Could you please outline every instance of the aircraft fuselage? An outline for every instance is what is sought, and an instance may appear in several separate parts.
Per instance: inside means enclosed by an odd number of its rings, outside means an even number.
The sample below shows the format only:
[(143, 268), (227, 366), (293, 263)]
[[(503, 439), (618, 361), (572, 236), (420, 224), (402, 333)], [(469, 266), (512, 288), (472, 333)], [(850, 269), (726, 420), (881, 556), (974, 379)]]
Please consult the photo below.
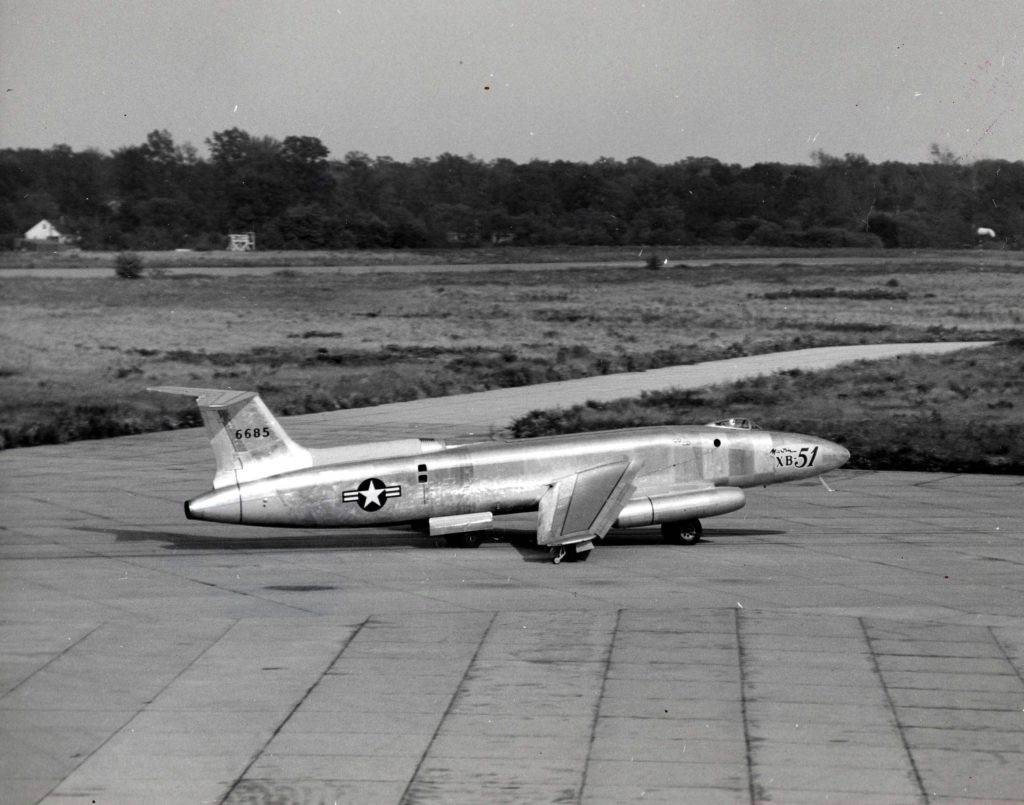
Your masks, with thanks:
[(496, 515), (537, 510), (543, 497), (555, 484), (596, 467), (615, 465), (637, 467), (629, 494), (614, 524), (625, 527), (729, 512), (743, 506), (742, 489), (814, 476), (844, 464), (850, 454), (841, 446), (813, 436), (770, 431), (697, 426), (641, 428), (449, 447), (437, 442), (428, 452), (358, 461), (330, 463), (222, 486), (185, 503), (188, 518), (221, 522), (283, 527), (351, 527), (400, 524), (486, 512)]

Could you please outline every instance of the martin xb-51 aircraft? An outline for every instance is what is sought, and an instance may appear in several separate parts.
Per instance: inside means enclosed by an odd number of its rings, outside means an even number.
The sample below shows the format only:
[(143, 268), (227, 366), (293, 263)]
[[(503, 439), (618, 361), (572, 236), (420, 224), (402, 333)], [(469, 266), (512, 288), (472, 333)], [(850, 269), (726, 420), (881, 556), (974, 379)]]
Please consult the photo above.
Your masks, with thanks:
[(667, 541), (686, 544), (699, 542), (702, 532), (700, 518), (736, 511), (745, 505), (744, 488), (814, 477), (844, 465), (850, 454), (843, 446), (814, 436), (762, 430), (748, 420), (727, 420), (704, 426), (654, 426), (570, 435), (452, 445), (433, 439), (406, 439), (324, 448), (306, 448), (291, 440), (256, 392), (159, 386), (154, 391), (196, 398), (217, 461), (212, 490), (185, 502), (186, 518), (224, 523), (299, 528), (337, 528), (411, 525), (458, 546), (476, 547), (496, 515), (537, 511), (537, 545), (549, 548), (555, 564), (565, 559), (586, 560), (594, 544), (612, 529), (659, 525)]

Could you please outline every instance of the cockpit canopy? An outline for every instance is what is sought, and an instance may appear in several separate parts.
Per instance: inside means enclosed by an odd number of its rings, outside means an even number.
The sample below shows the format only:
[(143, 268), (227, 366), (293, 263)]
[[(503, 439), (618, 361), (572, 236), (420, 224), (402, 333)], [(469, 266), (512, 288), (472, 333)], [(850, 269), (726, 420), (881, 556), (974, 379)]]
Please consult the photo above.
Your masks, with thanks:
[(737, 429), (750, 430), (760, 430), (760, 427), (752, 420), (748, 418), (730, 418), (708, 423), (708, 426), (713, 427)]

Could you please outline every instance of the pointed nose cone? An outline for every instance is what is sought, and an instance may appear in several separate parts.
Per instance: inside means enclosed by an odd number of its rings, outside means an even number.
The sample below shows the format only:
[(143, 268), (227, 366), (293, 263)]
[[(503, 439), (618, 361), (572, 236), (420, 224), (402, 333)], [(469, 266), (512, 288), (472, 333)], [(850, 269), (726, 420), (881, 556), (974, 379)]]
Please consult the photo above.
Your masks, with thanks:
[(804, 434), (775, 432), (771, 434), (772, 438), (770, 456), (773, 461), (772, 471), (777, 481), (791, 480), (816, 476), (842, 466), (850, 459), (850, 453), (846, 448), (832, 441)]
[(821, 440), (822, 467), (826, 470), (836, 469), (846, 464), (850, 457), (850, 452), (844, 447), (836, 443), (825, 440)]
[(185, 514), (188, 519), (237, 524), (241, 523), (241, 500), (237, 487), (233, 486), (211, 491), (185, 502)]

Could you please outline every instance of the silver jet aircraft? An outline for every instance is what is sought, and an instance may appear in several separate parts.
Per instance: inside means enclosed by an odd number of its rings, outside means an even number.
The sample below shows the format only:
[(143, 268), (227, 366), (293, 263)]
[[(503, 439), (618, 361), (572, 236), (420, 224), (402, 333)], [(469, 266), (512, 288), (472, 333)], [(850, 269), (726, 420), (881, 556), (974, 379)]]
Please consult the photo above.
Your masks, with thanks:
[(595, 540), (604, 537), (611, 528), (660, 525), (665, 539), (691, 545), (701, 539), (700, 518), (732, 512), (745, 506), (744, 488), (813, 477), (845, 464), (850, 453), (838, 444), (812, 436), (761, 430), (748, 420), (727, 420), (706, 426), (658, 426), (498, 442), (452, 445), (432, 439), (408, 439), (319, 449), (300, 446), (287, 435), (256, 392), (158, 386), (150, 390), (196, 398), (217, 460), (212, 490), (184, 503), (187, 518), (235, 524), (311, 528), (412, 525), (463, 547), (476, 547), (496, 515), (537, 511), (537, 545), (549, 548), (556, 564), (564, 558), (586, 560)]

